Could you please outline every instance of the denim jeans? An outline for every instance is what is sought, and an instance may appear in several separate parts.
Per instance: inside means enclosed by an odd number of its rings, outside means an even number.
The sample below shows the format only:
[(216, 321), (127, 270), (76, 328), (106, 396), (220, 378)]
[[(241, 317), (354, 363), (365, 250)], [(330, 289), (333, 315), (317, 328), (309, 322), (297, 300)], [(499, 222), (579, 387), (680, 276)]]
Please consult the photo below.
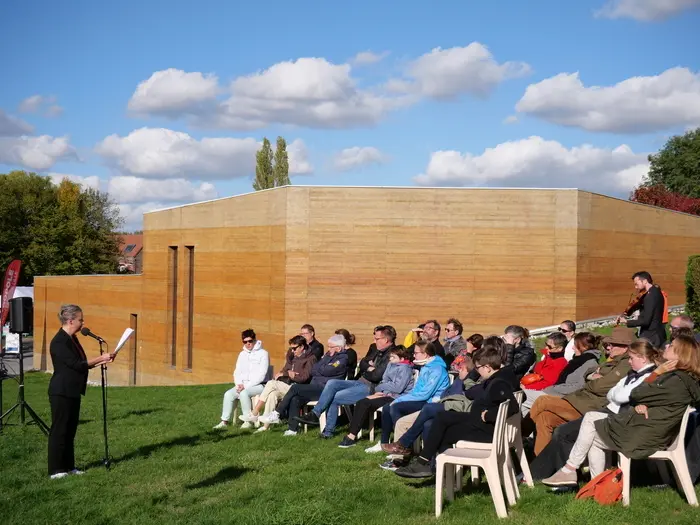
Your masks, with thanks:
[(420, 411), (426, 403), (426, 401), (407, 401), (392, 404), (382, 410), (382, 430), (381, 443), (389, 443), (390, 437), (394, 427), (395, 422), (402, 417), (409, 414)]
[(324, 389), (316, 405), (312, 411), (319, 417), (326, 410), (326, 426), (323, 431), (323, 435), (332, 435), (336, 426), (339, 406), (346, 405), (351, 405), (369, 395), (370, 390), (369, 386), (362, 382), (350, 380), (329, 380)]
[(401, 445), (407, 448), (411, 447), (416, 439), (422, 434), (424, 439), (427, 437), (429, 431), (432, 426), (432, 423), (437, 413), (445, 411), (444, 404), (442, 403), (427, 403), (421, 410), (419, 415), (414, 423), (406, 432), (399, 441)]

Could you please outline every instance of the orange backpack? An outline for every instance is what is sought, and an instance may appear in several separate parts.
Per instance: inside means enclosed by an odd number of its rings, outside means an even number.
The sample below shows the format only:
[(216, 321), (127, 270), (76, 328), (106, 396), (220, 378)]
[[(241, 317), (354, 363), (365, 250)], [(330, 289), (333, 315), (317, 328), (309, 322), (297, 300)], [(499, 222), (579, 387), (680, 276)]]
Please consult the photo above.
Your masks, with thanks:
[(622, 471), (618, 468), (607, 470), (597, 476), (579, 490), (575, 499), (583, 499), (592, 498), (601, 505), (612, 505), (622, 499)]

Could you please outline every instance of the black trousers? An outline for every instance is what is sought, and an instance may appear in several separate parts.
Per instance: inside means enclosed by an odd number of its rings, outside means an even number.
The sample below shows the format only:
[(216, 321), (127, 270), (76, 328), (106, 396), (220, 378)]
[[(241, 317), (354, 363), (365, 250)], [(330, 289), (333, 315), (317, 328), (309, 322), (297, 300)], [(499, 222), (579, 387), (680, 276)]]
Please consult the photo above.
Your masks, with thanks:
[(74, 441), (79, 421), (81, 398), (72, 398), (54, 395), (49, 397), (52, 416), (52, 423), (49, 435), (48, 446), (48, 470), (50, 475), (62, 472), (69, 472), (75, 468), (74, 449)]
[(349, 426), (349, 434), (357, 435), (363, 426), (369, 412), (375, 410), (392, 402), (394, 399), (390, 395), (377, 398), (365, 398), (359, 401), (355, 406), (352, 419)]
[(493, 440), (494, 425), (482, 421), (480, 413), (466, 413), (450, 411), (437, 413), (420, 455), (422, 458), (430, 459), (451, 447), (460, 440), (466, 440), (485, 443)]
[(299, 422), (294, 419), (294, 416), (300, 415), (302, 408), (309, 402), (318, 400), (323, 390), (323, 386), (315, 384), (294, 384), (277, 406), (277, 411), (281, 419), (288, 419), (288, 429), (296, 432), (299, 426)]

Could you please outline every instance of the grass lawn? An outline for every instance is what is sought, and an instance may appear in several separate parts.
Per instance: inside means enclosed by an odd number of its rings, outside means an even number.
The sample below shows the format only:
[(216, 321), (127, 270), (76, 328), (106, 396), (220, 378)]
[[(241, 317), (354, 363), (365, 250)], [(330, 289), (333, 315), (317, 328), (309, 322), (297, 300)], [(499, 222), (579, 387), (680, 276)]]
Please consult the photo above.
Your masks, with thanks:
[[(19, 426), (19, 416), (14, 414), (0, 436), (0, 524), (13, 524), (212, 523), (261, 524), (421, 524), (434, 521), (434, 482), (408, 481), (378, 467), (385, 455), (364, 453), (368, 441), (350, 449), (336, 448), (340, 439), (318, 440), (316, 431), (294, 437), (283, 437), (281, 427), (253, 436), (251, 430), (231, 429), (220, 432), (210, 429), (217, 422), (226, 385), (184, 387), (115, 387), (108, 389), (109, 442), (113, 465), (108, 472), (101, 464), (103, 453), (101, 398), (100, 387), (89, 387), (83, 402), (76, 444), (76, 461), (87, 473), (58, 480), (49, 480), (46, 470), (47, 440), (35, 425)], [(510, 523), (539, 525), (567, 523), (594, 524), (700, 523), (700, 510), (689, 507), (682, 496), (671, 490), (633, 489), (631, 507), (603, 507), (591, 502), (575, 501), (572, 494), (554, 495), (538, 484), (535, 489), (521, 488), (522, 498), (511, 511)], [(446, 523), (498, 523), (488, 489), (468, 488), (453, 503), (447, 504), (439, 521)], [(26, 375), (26, 399), (47, 423), (51, 423), (47, 394), (49, 375), (35, 371)], [(16, 397), (16, 382), (3, 381), (5, 410)]]

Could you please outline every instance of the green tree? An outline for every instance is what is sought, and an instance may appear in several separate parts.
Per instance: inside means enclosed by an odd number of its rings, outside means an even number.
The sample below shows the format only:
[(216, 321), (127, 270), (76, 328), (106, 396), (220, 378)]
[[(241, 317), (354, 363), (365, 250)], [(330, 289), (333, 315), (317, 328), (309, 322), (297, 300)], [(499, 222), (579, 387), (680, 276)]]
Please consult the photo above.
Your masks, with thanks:
[(656, 155), (649, 155), (650, 169), (643, 185), (648, 186), (662, 185), (672, 192), (700, 199), (700, 127), (683, 135), (675, 136), (668, 140), (664, 147)]
[(288, 173), (289, 170), (288, 157), (285, 138), (281, 137), (277, 137), (276, 150), (274, 158), (275, 162), (274, 169), (274, 182), (277, 187), (291, 184)]
[(32, 173), (15, 171), (5, 175), (0, 174), (0, 239), (0, 269), (6, 268), (10, 261), (16, 258), (22, 260), (23, 270), (20, 279), (20, 285), (31, 285), (35, 275), (65, 275), (111, 273), (116, 272), (120, 238), (115, 233), (122, 223), (118, 208), (107, 194), (91, 189), (83, 189), (76, 184), (64, 179), (57, 187), (48, 178)]
[(269, 140), (264, 138), (262, 147), (256, 154), (256, 174), (253, 186), (256, 191), (272, 188), (275, 186), (273, 167), (273, 154)]

